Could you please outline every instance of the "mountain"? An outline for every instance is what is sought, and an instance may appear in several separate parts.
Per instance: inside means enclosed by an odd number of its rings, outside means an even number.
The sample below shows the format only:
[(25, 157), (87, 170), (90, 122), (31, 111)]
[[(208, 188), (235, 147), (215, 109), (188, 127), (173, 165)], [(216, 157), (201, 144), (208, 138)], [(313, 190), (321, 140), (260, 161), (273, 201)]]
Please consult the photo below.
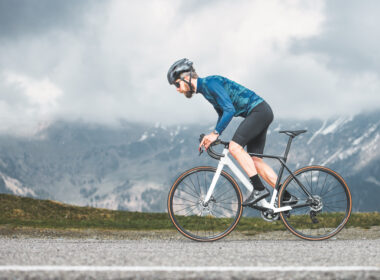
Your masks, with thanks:
[[(74, 204), (135, 211), (165, 211), (168, 190), (175, 179), (181, 172), (197, 165), (211, 165), (216, 166), (217, 162), (206, 155), (198, 156), (199, 135), (210, 131), (215, 127), (212, 123), (173, 126), (153, 125), (123, 122), (117, 128), (84, 123), (55, 122), (29, 138), (6, 135), (0, 135), (0, 192), (40, 198), (48, 198)], [(288, 137), (277, 132), (282, 129), (308, 129), (307, 133), (297, 136), (293, 141), (288, 161), (290, 167), (294, 170), (305, 165), (318, 164), (332, 168), (343, 176), (351, 189), (353, 197), (353, 210), (358, 211), (380, 211), (378, 200), (380, 196), (380, 110), (350, 117), (338, 117), (325, 120), (302, 120), (278, 119), (273, 122), (268, 133), (266, 149), (265, 153), (279, 155), (284, 153)], [(234, 120), (223, 135), (222, 139), (229, 140), (240, 120)], [(272, 160), (267, 161), (276, 171), (280, 165)]]

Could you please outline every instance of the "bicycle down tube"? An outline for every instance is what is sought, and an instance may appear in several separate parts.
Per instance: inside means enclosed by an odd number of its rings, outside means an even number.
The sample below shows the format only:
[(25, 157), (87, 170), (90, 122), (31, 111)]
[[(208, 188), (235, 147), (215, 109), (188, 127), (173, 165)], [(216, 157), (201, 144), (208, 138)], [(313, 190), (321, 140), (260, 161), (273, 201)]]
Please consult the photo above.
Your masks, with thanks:
[[(242, 173), (228, 156), (229, 150), (224, 148), (223, 153), (224, 157), (221, 157), (218, 166), (211, 183), (206, 195), (204, 202), (204, 205), (208, 203), (214, 191), (216, 184), (225, 165), (227, 165), (230, 169), (243, 184), (249, 191), (253, 191), (253, 187), (246, 177)], [(264, 199), (258, 202), (257, 205), (264, 208), (272, 209), (274, 213), (291, 210), (293, 208), (290, 206), (286, 206), (279, 208), (274, 206), (275, 199), (277, 195), (277, 191), (278, 190), (274, 189), (271, 201), (269, 203)]]

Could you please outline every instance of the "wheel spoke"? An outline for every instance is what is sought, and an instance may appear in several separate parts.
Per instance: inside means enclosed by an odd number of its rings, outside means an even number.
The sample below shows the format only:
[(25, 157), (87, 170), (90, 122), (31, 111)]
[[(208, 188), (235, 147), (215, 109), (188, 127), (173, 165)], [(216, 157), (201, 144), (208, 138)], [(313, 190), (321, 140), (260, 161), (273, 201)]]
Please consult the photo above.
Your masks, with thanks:
[(179, 191), (182, 191), (197, 199), (199, 199), (199, 197), (194, 196), (194, 195), (187, 192), (183, 189)]
[(317, 184), (317, 190), (319, 185), (319, 181), (320, 173), (322, 172), (318, 171)]
[[(192, 176), (188, 176), (189, 179), (194, 188), (195, 189), (196, 189), (195, 185), (192, 180), (191, 177)], [(200, 188), (199, 189), (199, 194), (202, 195), (202, 192)]]
[(337, 185), (333, 185), (335, 186), (330, 188), (330, 186), (323, 195), (320, 196), (324, 197), (326, 194), (330, 193), (336, 189), (333, 188)]
[(225, 216), (225, 214), (219, 212), (214, 209), (213, 208), (213, 212), (215, 212), (219, 214), (220, 216), (221, 214), (223, 218), (230, 218), (227, 216)]
[(311, 194), (315, 193), (313, 191), (313, 179), (312, 172), (313, 172), (312, 169), (310, 173), (312, 174), (310, 174), (311, 188)]
[[(194, 210), (195, 209), (191, 209), (185, 214), (184, 215), (184, 216), (188, 216), (186, 215), (188, 214)], [(193, 207), (194, 207), (194, 206), (193, 205)]]
[(295, 181), (291, 181), (291, 184), (295, 185), (294, 186), (294, 188), (290, 191), (294, 191), (293, 190), (297, 192), (299, 195), (299, 197), (303, 197), (301, 196), (307, 197), (305, 193), (298, 185)]
[(323, 206), (331, 210), (337, 210), (335, 209), (342, 210), (341, 207), (331, 206), (330, 206), (325, 205)]
[(327, 196), (323, 196), (324, 201), (327, 197), (328, 198), (333, 197), (340, 194), (345, 194), (345, 192), (343, 191), (341, 192)]
[(217, 206), (220, 207), (232, 212), (233, 212), (235, 211), (230, 208), (227, 208), (220, 205)]
[[(226, 193), (230, 191), (233, 191), (235, 189), (230, 188), (228, 189), (227, 190), (227, 191), (216, 197), (214, 198), (217, 199)], [(225, 181), (222, 185), (218, 186), (218, 189), (222, 189), (222, 188), (225, 184), (227, 181)]]
[(211, 167), (210, 168), (200, 167), (198, 170), (194, 169), (184, 175), (183, 179), (178, 182), (173, 188), (175, 188), (169, 202), (171, 206), (169, 210), (174, 219), (172, 219), (178, 230), (187, 237), (197, 240), (213, 240), (221, 238), (228, 234), (232, 226), (236, 226), (241, 214), (241, 195), (240, 190), (236, 182), (226, 176), (224, 170), (221, 174), (216, 185), (210, 201), (204, 205), (199, 204), (207, 193), (210, 185), (209, 180), (215, 176), (216, 169)]
[(235, 197), (233, 196), (230, 197), (222, 199), (224, 200), (219, 200), (217, 201), (218, 203), (221, 202), (232, 199), (233, 198)]
[(200, 193), (198, 193), (198, 192), (193, 185), (193, 187), (190, 187), (183, 179), (182, 183), (183, 181), (184, 185), (188, 186), (190, 190), (191, 189), (194, 190), (195, 194), (199, 197), (200, 197)]
[[(302, 168), (295, 176), (310, 190), (313, 195), (314, 199), (320, 200), (317, 205), (290, 209), (290, 217), (283, 216), (286, 227), (298, 236), (302, 238), (314, 240), (327, 239), (334, 235), (344, 226), (351, 211), (350, 202), (351, 197), (347, 191), (347, 187), (342, 181), (342, 179), (326, 168), (312, 167)], [(301, 195), (297, 204), (302, 204), (307, 201), (302, 199), (303, 195), (299, 187), (294, 178), (290, 179), (285, 187), (293, 195)], [(315, 213), (315, 222), (312, 214)], [(323, 211), (319, 210), (321, 206)]]
[[(199, 181), (198, 175), (198, 171), (196, 174), (195, 172), (197, 180), (199, 189), (201, 189), (201, 185)], [(204, 185), (205, 189), (205, 195), (207, 192), (207, 187), (205, 186)]]
[[(188, 206), (179, 210), (173, 211), (176, 213), (183, 211), (183, 210), (191, 208), (197, 206), (195, 205), (192, 205)], [(188, 212), (184, 215), (185, 217), (187, 213), (190, 213)]]
[(189, 205), (187, 204), (183, 204), (174, 203), (171, 205), (175, 206), (173, 205)]
[(308, 180), (306, 174), (305, 176), (303, 172), (302, 174), (303, 174), (306, 181), (310, 189), (310, 184)]
[(194, 201), (193, 201), (186, 199), (183, 198), (178, 196), (174, 196), (176, 197), (183, 200), (196, 204), (198, 202)]
[(328, 173), (326, 173), (326, 175), (324, 183), (321, 191), (319, 195), (322, 196), (323, 191), (326, 184), (327, 176), (328, 178)]

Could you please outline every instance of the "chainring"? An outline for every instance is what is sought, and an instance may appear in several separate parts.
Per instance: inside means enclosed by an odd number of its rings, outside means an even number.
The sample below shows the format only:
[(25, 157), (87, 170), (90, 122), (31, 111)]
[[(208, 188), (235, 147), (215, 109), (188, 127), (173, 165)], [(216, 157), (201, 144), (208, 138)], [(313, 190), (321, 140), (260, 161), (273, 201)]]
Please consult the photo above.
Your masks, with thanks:
[(266, 210), (265, 211), (261, 211), (261, 216), (264, 220), (268, 222), (272, 222), (278, 220), (279, 218), (279, 214), (277, 213), (271, 213), (270, 211)]

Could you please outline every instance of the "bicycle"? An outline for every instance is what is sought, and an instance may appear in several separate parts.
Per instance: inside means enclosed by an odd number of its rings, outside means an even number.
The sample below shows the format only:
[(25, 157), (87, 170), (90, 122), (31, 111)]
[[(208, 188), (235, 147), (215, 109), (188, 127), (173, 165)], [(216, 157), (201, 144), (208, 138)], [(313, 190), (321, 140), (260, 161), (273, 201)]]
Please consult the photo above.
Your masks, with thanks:
[[(305, 130), (284, 130), (279, 132), (289, 136), (284, 156), (279, 156), (251, 153), (249, 155), (258, 157), (277, 159), (281, 165), (276, 183), (269, 201), (262, 199), (251, 207), (260, 211), (262, 216), (267, 222), (281, 219), (287, 229), (295, 235), (303, 239), (316, 241), (330, 238), (338, 233), (346, 224), (350, 216), (352, 208), (351, 193), (344, 179), (336, 172), (326, 167), (320, 166), (306, 166), (293, 172), (289, 168), (286, 163), (292, 140), (297, 136), (307, 131)], [(171, 220), (178, 231), (186, 237), (196, 241), (213, 241), (218, 240), (226, 236), (234, 230), (240, 220), (243, 211), (241, 190), (234, 178), (223, 169), (226, 164), (247, 190), (252, 191), (253, 187), (246, 177), (228, 156), (229, 152), (228, 148), (229, 143), (218, 139), (207, 148), (208, 155), (219, 161), (217, 168), (209, 166), (199, 166), (186, 171), (179, 176), (170, 189), (168, 197), (168, 213)], [(293, 205), (287, 205), (283, 200), (285, 190), (297, 197), (297, 202)], [(223, 151), (221, 154), (214, 151), (213, 147), (217, 145), (224, 145)], [(290, 174), (281, 185), (280, 183), (285, 168)], [(199, 141), (203, 139), (203, 133)]]

